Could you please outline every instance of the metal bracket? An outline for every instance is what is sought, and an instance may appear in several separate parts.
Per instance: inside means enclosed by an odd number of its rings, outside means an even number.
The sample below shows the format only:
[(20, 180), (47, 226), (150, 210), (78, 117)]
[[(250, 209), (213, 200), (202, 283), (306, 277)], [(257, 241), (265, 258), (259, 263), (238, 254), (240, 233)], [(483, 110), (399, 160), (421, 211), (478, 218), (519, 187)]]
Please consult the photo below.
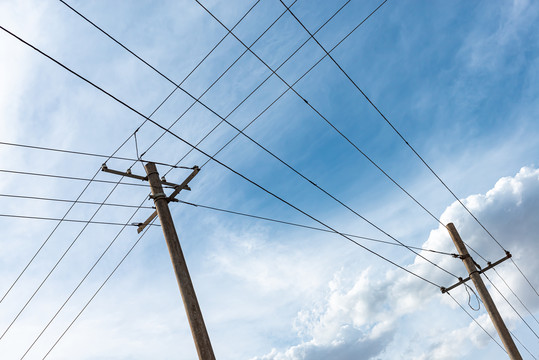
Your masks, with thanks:
[[(199, 166), (195, 166), (192, 173), (179, 185), (176, 185), (174, 191), (167, 199), (168, 202), (175, 202), (179, 201), (174, 197), (182, 190), (191, 190), (187, 184), (197, 175), (200, 170)], [(137, 228), (137, 233), (141, 233), (144, 229), (157, 215), (157, 210), (155, 210), (148, 219)], [(161, 194), (157, 194), (154, 196), (149, 196), (155, 199), (156, 195), (157, 196), (161, 197)]]
[[(168, 198), (165, 193), (161, 193), (154, 195), (150, 195), (149, 198), (153, 200), (165, 197), (168, 202), (177, 202), (178, 200), (174, 198), (178, 195), (181, 190), (185, 190), (190, 191), (191, 189), (187, 184), (197, 175), (200, 170), (199, 166), (194, 166), (192, 172), (181, 184), (177, 184), (166, 181), (164, 175), (161, 179), (161, 184), (169, 186), (175, 189)], [(148, 180), (147, 176), (143, 177), (138, 175), (132, 174), (131, 169), (129, 169), (125, 172), (110, 169), (106, 166), (106, 162), (102, 166), (102, 171), (122, 176), (133, 178), (144, 181)], [(151, 216), (142, 223), (138, 224), (137, 232), (141, 233), (144, 229), (150, 222), (154, 220), (157, 215), (157, 211), (154, 211)]]
[[(511, 253), (507, 251), (506, 252), (506, 256), (503, 258), (493, 263), (488, 262), (488, 266), (482, 269), (474, 271), (479, 274), (480, 274), (492, 268), (506, 260), (512, 257)], [(470, 280), (470, 277), (463, 279), (459, 277), (459, 282), (447, 288), (443, 287), (440, 288), (442, 293), (445, 293), (468, 281)]]

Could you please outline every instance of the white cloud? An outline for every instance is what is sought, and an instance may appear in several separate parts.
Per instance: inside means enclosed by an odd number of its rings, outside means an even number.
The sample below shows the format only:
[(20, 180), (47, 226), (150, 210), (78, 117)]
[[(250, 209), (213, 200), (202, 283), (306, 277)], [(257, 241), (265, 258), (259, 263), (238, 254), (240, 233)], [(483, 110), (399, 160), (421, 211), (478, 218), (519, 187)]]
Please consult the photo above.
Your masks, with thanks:
[[(302, 341), (283, 350), (274, 349), (266, 355), (254, 359), (263, 360), (320, 359), (324, 358), (355, 359), (359, 356), (365, 359), (386, 359), (395, 358), (395, 350), (401, 338), (395, 340), (395, 332), (411, 329), (410, 336), (425, 325), (421, 320), (415, 325), (414, 319), (423, 311), (431, 312), (426, 316), (447, 319), (447, 315), (438, 315), (438, 311), (450, 313), (461, 310), (446, 296), (441, 297), (437, 290), (398, 270), (386, 272), (385, 277), (378, 276), (373, 268), (362, 271), (357, 279), (351, 279), (340, 272), (328, 283), (329, 293), (317, 306), (300, 311), (295, 320), (298, 337)], [(502, 178), (485, 194), (472, 195), (463, 200), (466, 205), (515, 256), (515, 261), (529, 274), (536, 274), (539, 266), (533, 256), (537, 247), (535, 239), (539, 225), (536, 220), (539, 213), (539, 169), (524, 167), (515, 176)], [(430, 324), (430, 335), (428, 329), (410, 358), (419, 359), (458, 359), (471, 354), (475, 349), (493, 345), (489, 337), (473, 322), (466, 324), (452, 320), (450, 328), (437, 322)], [(503, 257), (503, 253), (456, 201), (446, 209), (441, 217), (443, 222), (453, 222), (469, 245), (492, 260)], [(530, 289), (514, 267), (506, 263), (498, 270), (533, 311), (539, 309), (538, 297), (524, 296)], [(407, 267), (412, 271), (447, 286), (455, 282), (446, 276), (433, 276), (431, 265), (417, 257), (415, 262)], [(424, 247), (454, 252), (444, 227), (432, 231)], [(518, 318), (492, 287), (491, 292), (510, 329), (514, 330), (519, 327)], [(424, 252), (423, 255), (428, 256), (437, 263), (460, 276), (464, 276), (464, 268), (460, 261), (443, 255), (432, 256)], [(493, 335), (495, 332), (488, 316), (482, 313), (476, 320)], [(452, 292), (463, 305), (468, 301), (466, 293), (462, 288)], [(496, 276), (490, 271), (489, 276), (493, 280)]]

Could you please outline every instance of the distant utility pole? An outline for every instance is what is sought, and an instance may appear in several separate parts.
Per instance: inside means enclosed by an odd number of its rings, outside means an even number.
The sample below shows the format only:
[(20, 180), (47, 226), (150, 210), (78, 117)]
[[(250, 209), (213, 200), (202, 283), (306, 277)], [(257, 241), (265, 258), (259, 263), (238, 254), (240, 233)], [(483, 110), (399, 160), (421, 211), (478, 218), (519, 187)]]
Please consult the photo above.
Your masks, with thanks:
[[(158, 215), (172, 262), (194, 340), (196, 349), (200, 360), (215, 360), (215, 358), (209, 336), (207, 332), (201, 311), (183, 254), (168, 205), (169, 201), (177, 201), (174, 197), (183, 189), (190, 190), (188, 186), (189, 181), (198, 173), (199, 168), (195, 167), (193, 171), (181, 185), (170, 183), (160, 178), (155, 164), (150, 162), (145, 165), (145, 169), (147, 173), (146, 177), (134, 175), (129, 171), (125, 173), (109, 169), (103, 164), (103, 171), (119, 175), (126, 176), (148, 181), (150, 185), (152, 194), (151, 197), (154, 201), (156, 210), (145, 222), (139, 225), (139, 233)], [(164, 192), (162, 184), (175, 187), (174, 191), (168, 198)]]
[(484, 305), (502, 341), (511, 360), (523, 360), (510, 334), (491, 297), (481, 278), (480, 274), (511, 257), (509, 252), (506, 253), (506, 257), (493, 264), (490, 264), (482, 270), (477, 268), (476, 264), (469, 254), (465, 245), (455, 227), (451, 222), (446, 227), (463, 262), (469, 274), (469, 278), (465, 279), (461, 279), (458, 283), (448, 288), (442, 288), (442, 294), (465, 282), (471, 278)]

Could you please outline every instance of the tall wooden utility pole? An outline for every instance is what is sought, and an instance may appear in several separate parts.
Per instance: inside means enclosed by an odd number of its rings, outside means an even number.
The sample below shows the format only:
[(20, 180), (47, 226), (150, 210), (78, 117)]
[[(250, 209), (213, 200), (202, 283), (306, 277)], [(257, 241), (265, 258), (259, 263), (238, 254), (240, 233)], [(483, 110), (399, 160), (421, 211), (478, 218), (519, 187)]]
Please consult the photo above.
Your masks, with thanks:
[(170, 255), (191, 329), (198, 355), (200, 360), (215, 360), (215, 356), (211, 344), (197, 299), (175, 228), (168, 205), (168, 199), (163, 190), (162, 183), (154, 163), (150, 162), (145, 165), (145, 168), (156, 208), (157, 214), (159, 218)]
[[(452, 222), (446, 226), (452, 239), (469, 274), (469, 276), (473, 282), (482, 301), (502, 341), (511, 360), (523, 360), (510, 334), (493, 301), (480, 276), (480, 270), (476, 267), (475, 263), (469, 254), (465, 245)], [(441, 290), (444, 292), (445, 288)]]

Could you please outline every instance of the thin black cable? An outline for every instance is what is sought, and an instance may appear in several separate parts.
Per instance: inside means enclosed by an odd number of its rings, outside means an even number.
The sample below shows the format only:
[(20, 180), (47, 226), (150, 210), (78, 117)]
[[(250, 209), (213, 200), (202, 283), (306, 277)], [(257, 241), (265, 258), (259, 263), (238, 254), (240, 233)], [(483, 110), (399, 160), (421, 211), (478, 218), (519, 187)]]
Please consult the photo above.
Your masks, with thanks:
[[(61, 223), (61, 219), (60, 221), (37, 251), (12, 284), (0, 300), (0, 304), (2, 302), (24, 273), (54, 233)], [(141, 125), (137, 128), (136, 132), (148, 121), (149, 117), (153, 116), (161, 107), (174, 93), (178, 89), (175, 87), (173, 91), (164, 99), (150, 115), (151, 116), (145, 118)], [(196, 66), (183, 81), (187, 80), (187, 79), (224, 40), (228, 34), (227, 33), (212, 49)], [(129, 136), (109, 157), (101, 156), (99, 157), (104, 157), (108, 160), (112, 158), (119, 158), (114, 156), (127, 142), (131, 136)], [(78, 196), (78, 201), (101, 170), (98, 170), (86, 186)], [(258, 4), (258, 0), (242, 18), (242, 19)], [(74, 206), (74, 202), (62, 219), (66, 217)], [(100, 155), (86, 153), (84, 155), (98, 156)], [(48, 148), (47, 150), (58, 151), (58, 149), (52, 149)], [(70, 152), (73, 153), (83, 154), (81, 152)], [(167, 166), (169, 164), (160, 163)], [(6, 29), (2, 27), (2, 29), (6, 31)], [(17, 146), (21, 146), (20, 144), (16, 144)], [(3, 144), (9, 144), (4, 142)], [(15, 145), (14, 143), (9, 145)], [(153, 163), (159, 163), (158, 161)], [(179, 168), (185, 168), (180, 166)], [(70, 6), (64, 3), (65, 5)]]
[(513, 305), (509, 301), (498, 288), (490, 279), (485, 272), (483, 274), (487, 279), (489, 282), (495, 289), (506, 302), (513, 310), (535, 336), (539, 341), (539, 336), (532, 328), (528, 323)]
[[(101, 205), (101, 202), (97, 202), (76, 200), (61, 199), (57, 198), (41, 197), (34, 196), (20, 195), (8, 194), (0, 193), (0, 197), (16, 198), (21, 199), (37, 200), (58, 202), (71, 203), (75, 203), (93, 205)], [(111, 203), (104, 203), (103, 206), (107, 206), (129, 208), (140, 208), (136, 205), (134, 205)], [(141, 209), (155, 209), (155, 207), (151, 206), (142, 206)]]
[[(253, 218), (255, 219), (268, 221), (298, 227), (314, 230), (328, 233), (332, 233), (336, 234), (335, 232), (322, 228), (275, 219), (251, 214), (204, 205), (194, 203), (181, 200), (177, 200), (180, 203), (211, 210), (221, 212)], [(343, 233), (343, 234), (347, 236), (364, 240), (386, 244), (396, 246), (403, 246), (394, 242), (393, 242), (367, 237)], [(457, 257), (458, 255), (451, 253), (417, 247), (407, 245), (404, 247), (414, 248), (412, 249), (423, 251), (450, 256), (453, 257)]]
[[(225, 213), (236, 215), (272, 222), (308, 229), (329, 233), (333, 233), (332, 231), (322, 228), (275, 219), (226, 209), (189, 202), (181, 200), (178, 200), (179, 203)], [(75, 201), (73, 200), (28, 196), (4, 194), (0, 193), (0, 197), (5, 197), (26, 199), (35, 200), (49, 201), (71, 203)], [(346, 235), (355, 238), (396, 246), (402, 246), (397, 243), (374, 238), (344, 233)], [(451, 253), (407, 245), (406, 246), (416, 250), (429, 252), (454, 257), (458, 257), (456, 253)], [(108, 206), (128, 208), (138, 208), (140, 206), (111, 203), (104, 203), (103, 206)], [(78, 201), (79, 204), (98, 205), (102, 204), (98, 202), (82, 201)], [(123, 225), (122, 223), (108, 222), (104, 223), (100, 222), (90, 222), (92, 223), (112, 225)], [(52, 218), (45, 218), (27, 217), (31, 219), (50, 220), (57, 220)], [(156, 209), (152, 206), (141, 206), (140, 209)], [(84, 222), (86, 220), (67, 220), (65, 221)], [(140, 224), (130, 224), (137, 227)]]
[[(3, 145), (23, 146), (23, 147), (53, 151), (59, 151), (82, 155), (105, 157), (107, 159), (104, 163), (112, 158), (119, 158), (114, 156), (129, 140), (134, 135), (131, 135), (113, 152), (111, 156), (102, 155), (55, 149), (8, 143), (4, 142)], [(37, 256), (61, 223), (61, 220), (32, 257), (28, 263), (14, 281), (0, 300), (0, 304), (13, 288)], [(151, 118), (174, 93), (178, 89), (175, 87), (172, 91), (155, 109), (142, 123), (135, 131), (135, 133)], [(211, 50), (195, 67), (183, 80), (182, 83), (196, 70), (225, 39), (228, 35), (227, 33)], [(98, 174), (99, 174), (100, 170), (98, 170), (77, 198), (77, 201), (81, 197)], [(240, 22), (245, 18), (258, 2), (258, 0), (240, 20)], [(71, 210), (75, 206), (75, 202), (66, 213), (63, 218), (67, 216)], [(160, 163), (167, 166), (169, 164)], [(69, 4), (63, 3), (69, 7)], [(178, 168), (184, 168), (182, 165)], [(154, 163), (159, 164), (159, 162), (155, 162)]]
[[(1, 26), (0, 27), (2, 30), (49, 59), (69, 72), (130, 110), (152, 123), (156, 126), (168, 132), (173, 136), (190, 147), (194, 147), (201, 154), (210, 158), (217, 163), (250, 183), (280, 201), (325, 227), (337, 233), (349, 241), (378, 257), (412, 275), (438, 288), (441, 288), (437, 284), (411, 271), (366, 247), (336, 230), (328, 225), (302, 210), (245, 176), (202, 150), (197, 148), (189, 142), (173, 132), (169, 130), (154, 120), (146, 116), (134, 108), (92, 82), (52, 57), (8, 30)], [(212, 109), (211, 112), (216, 114)]]
[[(76, 199), (74, 203), (70, 206), (58, 223), (33, 255), (29, 261), (24, 267), (9, 287), (0, 300), (0, 304), (11, 291), (31, 264), (51, 238), (62, 223), (62, 219), (65, 219), (70, 212), (73, 208), (78, 200), (80, 199), (99, 173), (101, 170), (97, 170), (91, 179), (87, 179), (88, 182), (83, 189), (79, 194)], [(112, 153), (111, 157), (115, 155), (129, 140), (130, 136)]]
[[(181, 90), (212, 113), (237, 131), (241, 133), (247, 138), (291, 170), (329, 196), (343, 206), (387, 236), (402, 245), (406, 247), (404, 244), (395, 238), (342, 202), (299, 172), (283, 160), (249, 136), (244, 133), (239, 129), (201, 101), (199, 98), (196, 98), (186, 90), (182, 88), (161, 72), (128, 48), (105, 31), (81, 15), (84, 19), (92, 24), (97, 29), (134, 56), (168, 81), (175, 85)], [(287, 84), (285, 80), (280, 77), (276, 72), (245, 44), (229, 29), (206, 8), (196, 0), (195, 1), (202, 7), (213, 17), (252, 54), (260, 61), (282, 81), (297, 94), (300, 96), (296, 91)], [(439, 269), (456, 278), (458, 277), (425, 257), (411, 248), (407, 249), (422, 258)], [(99, 87), (51, 57), (46, 55), (51, 59), (74, 74), (98, 88)], [(121, 101), (103, 90), (101, 90), (119, 101)], [(168, 131), (172, 134), (169, 129), (166, 129), (160, 125), (164, 130)], [(41, 51), (34, 47), (34, 48), (44, 55)], [(198, 148), (195, 144), (194, 148)]]
[[(404, 244), (373, 223), (341, 201), (327, 191), (316, 184), (311, 180), (306, 177), (286, 162), (245, 133), (206, 105), (198, 99), (196, 99), (185, 90), (181, 88), (179, 88), (194, 99), (219, 118), (244, 136), (259, 147), (298, 175), (336, 201), (341, 205), (345, 207), (370, 225), (374, 227), (385, 235), (389, 237), (403, 246), (406, 247)], [(213, 17), (226, 29), (245, 47), (284, 83), (299, 96), (302, 97), (297, 92), (256, 54), (246, 45), (231, 31), (205, 7), (196, 0), (194, 0)], [(125, 46), (111, 36), (107, 34), (108, 37), (112, 39), (121, 46), (138, 59), (143, 62), (167, 80), (172, 81), (171, 80)], [(412, 249), (408, 248), (411, 252), (420, 257), (441, 270), (454, 277), (457, 278), (459, 277), (443, 268)], [(312, 109), (322, 116), (316, 109), (310, 105)], [(189, 145), (196, 149), (197, 149), (197, 145)], [(100, 29), (103, 33), (107, 33), (104, 30)], [(209, 158), (213, 159), (213, 157), (208, 155)]]
[(478, 325), (494, 342), (507, 354), (507, 352), (503, 346), (481, 325), (479, 323), (460, 303), (449, 293), (451, 292), (446, 292), (461, 309)]
[(123, 232), (127, 227), (135, 216), (139, 211), (146, 200), (146, 197), (132, 214), (127, 221), (123, 225), (116, 235), (104, 250), (87, 272), (82, 279), (78, 284), (60, 307), (28, 348), (21, 358), (21, 360), (25, 357), (39, 339), (65, 306), (88, 277), (101, 260)]
[(530, 351), (520, 340), (513, 332), (509, 331), (512, 337), (528, 352), (532, 358), (537, 360), (537, 359)]
[[(198, 96), (182, 114), (170, 125), (166, 128), (169, 130), (179, 122), (198, 102), (202, 97), (212, 89), (214, 85), (218, 83), (228, 72), (229, 70), (233, 68), (248, 51), (249, 50), (245, 50), (242, 54), (233, 61), (210, 85), (202, 94)], [(284, 10), (269, 26), (254, 41), (249, 47), (249, 48), (253, 46), (277, 23), (279, 19), (287, 13)], [(165, 131), (142, 153), (144, 154), (150, 150), (166, 133)], [(227, 32), (227, 37), (241, 21), (245, 16), (239, 21)], [(186, 157), (192, 152), (192, 148), (176, 163), (178, 164)], [(215, 130), (223, 121), (221, 120), (210, 132), (209, 134), (204, 137), (205, 138)], [(169, 170), (163, 175), (165, 176), (171, 171)], [(292, 6), (299, 0), (295, 0), (291, 6)], [(103, 32), (103, 30), (96, 26), (97, 29)], [(182, 85), (181, 82), (178, 87)], [(224, 117), (228, 119), (228, 116)], [(92, 25), (94, 24), (90, 22)], [(243, 100), (246, 101), (247, 99)]]
[[(81, 315), (91, 302), (97, 295), (113, 275), (139, 242), (142, 238), (148, 231), (149, 227), (147, 227), (128, 251), (113, 270), (107, 277), (104, 281), (76, 316), (70, 323), (68, 326), (55, 342), (42, 359), (46, 358), (54, 348)], [(153, 224), (156, 219), (154, 219), (149, 225)]]
[[(100, 225), (122, 226), (125, 224), (118, 222), (94, 221), (83, 220), (75, 219), (57, 218), (49, 217), (44, 217), (24, 215), (8, 214), (0, 214), (0, 217), (13, 218), (26, 219), (35, 220), (54, 221), (58, 221), (76, 223), (84, 223)], [(134, 223), (128, 225), (132, 226), (139, 226), (139, 224)], [(104, 206), (107, 204), (103, 204)]]
[(404, 137), (371, 100), (366, 94), (348, 74), (330, 54), (325, 48), (311, 33), (305, 26), (282, 0), (279, 0), (282, 4), (300, 25), (313, 39), (332, 61), (347, 78), (376, 111), (405, 143), (414, 153), (429, 170), (462, 206), (484, 230), (498, 245), (506, 253), (506, 249), (501, 244), (486, 228), (468, 208), (464, 204), (460, 199), (446, 184), (438, 175), (409, 143)]
[(513, 260), (511, 257), (511, 261), (517, 269), (527, 282), (530, 286), (535, 292), (538, 297), (539, 295), (539, 293), (532, 283), (530, 281), (528, 278)]
[(137, 160), (138, 160), (142, 161), (140, 156), (139, 155), (138, 144), (137, 137), (137, 133), (140, 128), (140, 126), (133, 134), (134, 138), (136, 154)]
[[(474, 289), (469, 286), (468, 284), (464, 283), (463, 284), (468, 296), (468, 305), (471, 309), (475, 311), (479, 311), (480, 309), (480, 305), (481, 303), (477, 294)], [(471, 305), (471, 295), (469, 291), (470, 290), (471, 290), (477, 300), (478, 306), (479, 307), (475, 308)]]
[[(197, 0), (194, 0), (222, 26), (232, 34), (237, 40), (261, 62), (271, 71), (270, 77), (273, 75), (277, 76), (287, 87), (287, 91), (291, 90), (307, 104), (313, 110), (335, 130), (343, 137), (358, 151), (390, 180), (403, 191), (413, 200), (434, 219), (443, 226), (446, 226), (416, 199), (410, 194), (388, 174), (369, 157), (355, 144), (339, 130), (324, 116), (293, 88), (293, 85), (289, 85), (282, 77), (278, 75), (276, 71), (289, 60), (291, 56), (275, 70), (273, 69), (265, 62), (245, 44), (230, 30), (209, 10)], [(363, 23), (389, 0), (385, 0), (364, 19), (359, 25)], [(242, 130), (240, 130), (234, 127), (238, 132), (250, 139), (250, 138), (242, 132), (262, 114), (260, 114)], [(310, 38), (301, 45), (296, 52), (307, 42), (312, 38), (316, 41), (313, 34), (310, 34)], [(347, 1), (328, 21), (340, 11), (340, 10), (349, 3)], [(218, 153), (232, 141), (235, 137), (231, 141), (221, 148), (215, 155)], [(318, 28), (315, 34), (327, 23), (327, 21), (322, 27)], [(359, 26), (353, 29), (355, 31)], [(290, 11), (288, 7), (286, 11)], [(331, 51), (335, 50), (335, 46)], [(328, 52), (326, 56), (330, 56)], [(252, 95), (251, 92), (248, 97)], [(253, 91), (254, 93), (258, 88)], [(225, 117), (226, 119), (230, 114)], [(260, 145), (255, 142), (255, 144)]]
[[(175, 87), (173, 90), (159, 105), (150, 115), (151, 116), (145, 118), (141, 125), (137, 128), (133, 134), (135, 137), (135, 142), (137, 153), (137, 159), (141, 160), (138, 154), (138, 146), (136, 136), (136, 132), (147, 122), (149, 117), (153, 116), (153, 115), (174, 93), (179, 87)], [(224, 40), (228, 35), (227, 33), (211, 50), (191, 71), (182, 81), (182, 83), (186, 81), (190, 76), (210, 55)], [(234, 27), (238, 25), (249, 13), (258, 3), (261, 0), (258, 0), (244, 15), (238, 22)], [(130, 139), (128, 138), (114, 153), (113, 155)], [(63, 3), (74, 11), (78, 13), (75, 9), (71, 8), (69, 5), (62, 1), (61, 2)], [(95, 156), (98, 154), (92, 154), (86, 153), (82, 155), (90, 155)], [(47, 150), (58, 151), (57, 149), (52, 149), (48, 148)], [(111, 158), (112, 157), (107, 157), (107, 160)], [(159, 162), (155, 162), (153, 163), (159, 164)], [(178, 168), (186, 168), (181, 166)], [(83, 153), (78, 152), (79, 155)], [(37, 252), (34, 257), (37, 256)], [(70, 152), (73, 153), (78, 153), (76, 152)], [(27, 267), (31, 264), (29, 263)], [(41, 248), (37, 251), (41, 250)], [(18, 277), (22, 276), (22, 274)]]
[[(255, 93), (275, 74), (272, 72), (254, 89), (237, 105), (223, 118), (227, 119), (241, 106)], [(308, 43), (310, 39), (307, 39), (275, 69), (275, 73), (290, 60), (298, 52)], [(317, 29), (315, 33), (319, 32), (323, 28), (346, 6), (352, 1), (348, 0), (327, 20)], [(222, 119), (218, 124), (213, 127), (206, 135), (197, 142), (196, 146), (198, 146), (216, 130), (224, 121)], [(233, 141), (241, 133), (238, 133), (216, 152), (213, 156), (215, 156)], [(263, 112), (250, 121), (248, 125), (241, 130), (243, 132), (269, 108), (266, 108)], [(176, 162), (177, 165), (186, 158), (194, 149), (190, 149), (181, 159)], [(255, 43), (252, 43), (242, 54), (241, 56), (248, 52)], [(286, 13), (286, 9), (281, 15), (274, 23), (282, 17)], [(208, 159), (200, 168), (202, 169), (210, 160)], [(172, 171), (169, 169), (165, 175)], [(265, 32), (261, 34), (259, 38), (265, 34)], [(293, 6), (295, 2), (290, 5)], [(276, 102), (275, 100), (272, 104)]]
[[(112, 156), (94, 153), (77, 151), (47, 147), (38, 146), (22, 144), (6, 142), (0, 142), (0, 145), (19, 147), (38, 150), (57, 152), (78, 155), (89, 156), (93, 157), (104, 158), (108, 160), (113, 159), (119, 160), (134, 161), (138, 161), (142, 159), (136, 159), (124, 157)], [(157, 162), (152, 160), (143, 160), (146, 161), (150, 161), (160, 165), (166, 166), (172, 168), (188, 169), (192, 169), (192, 167), (173, 165), (161, 162)]]
[(493, 269), (494, 271), (503, 282), (506, 286), (520, 303), (526, 310), (531, 317), (539, 324), (539, 321), (528, 308), (523, 302), (517, 294), (513, 290), (506, 281), (498, 272), (494, 267)]
[[(98, 183), (116, 184), (118, 182), (107, 180), (100, 180), (94, 178), (101, 172), (101, 168), (97, 171), (93, 178), (87, 178), (68, 176), (49, 174), (32, 172), (18, 171), (14, 170), (0, 169), (0, 173), (8, 173), (12, 174), (34, 176), (45, 177), (69, 180), (84, 181)], [(142, 184), (121, 182), (119, 185), (134, 186), (143, 187), (147, 187), (147, 185)]]
[[(210, 55), (225, 39), (229, 35), (230, 31), (214, 46), (211, 50), (179, 84), (177, 84), (156, 69), (144, 60), (134, 53), (121, 43), (109, 34), (102, 29), (97, 25), (64, 1), (62, 0), (58, 0), (63, 4), (82, 18), (101, 32), (119, 45), (138, 59), (162, 76), (168, 81), (174, 85), (174, 89), (164, 101), (160, 104), (158, 108), (162, 106), (167, 100), (176, 90), (180, 90), (190, 97), (197, 101), (198, 101), (194, 96), (181, 87), (181, 86), (191, 75)], [(251, 7), (234, 26), (234, 28), (243, 20), (260, 1), (261, 0), (257, 0)], [(203, 106), (213, 112), (214, 111), (210, 109), (205, 105), (201, 103)], [(141, 126), (145, 124), (147, 120), (145, 120)], [(162, 136), (155, 141), (157, 142)], [(152, 114), (147, 118), (151, 118)], [(147, 150), (141, 155), (144, 155)], [(154, 142), (151, 147), (156, 143)], [(154, 112), (158, 110), (156, 109)]]
[[(339, 130), (311, 104), (293, 88), (294, 84), (298, 82), (303, 76), (292, 85), (290, 85), (280, 76), (273, 69), (248, 47), (231, 31), (209, 10), (197, 0), (195, 0), (199, 5), (223, 27), (227, 30), (248, 50), (277, 77), (289, 88), (278, 98), (275, 101), (275, 102), (290, 89), (313, 110), (320, 117), (325, 121), (359, 152), (391, 181), (434, 219), (443, 226), (445, 227), (445, 225), (414, 197), (409, 193), (388, 174), (369, 157), (355, 144)], [(353, 32), (385, 4), (389, 0), (385, 0), (377, 6), (361, 23), (352, 30)], [(253, 140), (243, 132), (228, 122), (225, 117), (224, 121), (240, 133), (256, 144), (261, 147), (258, 143)], [(331, 52), (344, 41), (351, 33), (346, 36), (329, 51)], [(314, 68), (321, 60), (327, 56), (331, 56), (329, 52), (324, 50), (326, 53), (323, 58), (318, 61), (308, 72)], [(468, 247), (485, 261), (488, 261), (474, 249), (470, 247)], [(313, 40), (317, 41), (313, 34), (309, 33)], [(258, 116), (250, 123), (244, 129), (248, 127), (253, 122), (258, 118)], [(229, 141), (223, 148), (236, 138), (236, 136)], [(268, 106), (260, 115), (266, 111), (269, 107)], [(290, 12), (289, 6), (286, 10)], [(215, 153), (219, 153), (222, 149)], [(283, 161), (277, 158), (281, 162)]]
[[(53, 272), (62, 260), (79, 238), (88, 226), (90, 221), (93, 221), (93, 219), (98, 213), (102, 206), (99, 206), (86, 223), (75, 238), (70, 244), (59, 259), (45, 277), (37, 288), (26, 302), (21, 309), (10, 323), (4, 332), (0, 336), (0, 340), (4, 339), (3, 338), (25, 309)], [(122, 178), (121, 176), (117, 183), (108, 194), (103, 202), (103, 203), (107, 201), (119, 184)]]
[[(510, 332), (511, 337), (515, 339), (529, 354), (534, 358), (535, 358), (528, 349), (521, 341), (512, 331), (508, 329), (509, 334)], [(479, 299), (484, 306), (484, 304), (481, 298), (479, 298)]]

